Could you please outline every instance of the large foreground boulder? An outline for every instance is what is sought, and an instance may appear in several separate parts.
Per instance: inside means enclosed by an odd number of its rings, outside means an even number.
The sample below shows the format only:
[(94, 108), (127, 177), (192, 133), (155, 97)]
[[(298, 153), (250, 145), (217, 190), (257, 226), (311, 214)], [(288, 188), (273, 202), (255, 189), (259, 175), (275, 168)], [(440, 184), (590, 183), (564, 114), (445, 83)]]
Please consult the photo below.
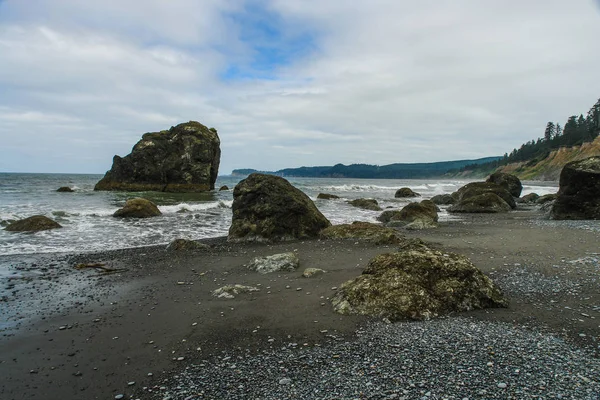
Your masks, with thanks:
[(316, 238), (320, 231), (331, 224), (316, 207), (310, 198), (283, 178), (271, 175), (253, 173), (236, 185), (233, 194), (234, 201), (232, 206), (233, 216), (228, 239), (234, 241), (278, 241), (309, 238)]
[(113, 217), (122, 218), (148, 218), (158, 216), (162, 214), (156, 205), (152, 202), (146, 199), (140, 198), (136, 198), (127, 200), (124, 206), (113, 214)]
[(63, 227), (60, 224), (49, 218), (42, 215), (35, 215), (30, 217), (13, 222), (6, 226), (5, 230), (9, 231), (18, 232), (34, 232), (54, 229)]
[(348, 239), (365, 241), (377, 244), (398, 244), (404, 242), (405, 238), (397, 231), (391, 228), (387, 228), (377, 224), (366, 222), (355, 221), (351, 224), (344, 224), (331, 226), (321, 231), (320, 236), (323, 239)]
[(521, 182), (517, 176), (510, 174), (499, 172), (495, 172), (489, 176), (486, 182), (490, 182), (506, 188), (513, 197), (519, 198), (522, 190), (522, 186)]
[(217, 177), (220, 160), (220, 142), (217, 132), (214, 128), (208, 128), (198, 122), (191, 121), (176, 126), (164, 131), (148, 133), (144, 134), (141, 139), (133, 148), (130, 154), (122, 158), (118, 155), (114, 156), (112, 167), (106, 174), (95, 186), (94, 190), (145, 191), (188, 192), (198, 192), (212, 190)]
[(390, 319), (391, 321), (406, 320), (424, 320), (454, 312), (493, 307), (506, 307), (508, 304), (498, 287), (485, 275), (471, 263), (467, 257), (452, 253), (444, 253), (423, 246), (395, 253), (381, 254), (372, 259), (359, 277), (344, 283), (332, 298), (332, 303), (335, 311), (341, 314), (358, 314)]
[(600, 219), (600, 156), (595, 156), (583, 160), (571, 162), (565, 165), (561, 172), (559, 182), (559, 189), (556, 200), (552, 206), (551, 217), (558, 220), (577, 220), (586, 219), (595, 220)]
[(504, 213), (510, 211), (511, 209), (510, 205), (505, 201), (494, 193), (488, 192), (465, 199), (454, 205), (450, 206), (447, 210), (448, 212), (457, 213)]

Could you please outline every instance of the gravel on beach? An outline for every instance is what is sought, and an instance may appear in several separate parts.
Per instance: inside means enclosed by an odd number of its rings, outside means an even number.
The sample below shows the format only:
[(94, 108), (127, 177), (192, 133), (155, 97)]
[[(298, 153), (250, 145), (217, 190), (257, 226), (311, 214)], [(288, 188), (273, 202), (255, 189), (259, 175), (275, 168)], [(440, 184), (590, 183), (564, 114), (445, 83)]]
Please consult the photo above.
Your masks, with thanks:
[(391, 324), (373, 321), (357, 332), (356, 340), (346, 341), (329, 337), (328, 342), (319, 347), (309, 347), (299, 343), (275, 343), (272, 348), (256, 353), (240, 351), (228, 351), (207, 360), (195, 360), (181, 372), (157, 386), (145, 389), (160, 400), (224, 399), (472, 399), (600, 399), (600, 361), (585, 350), (538, 329), (498, 322), (482, 321), (460, 317), (429, 321)]

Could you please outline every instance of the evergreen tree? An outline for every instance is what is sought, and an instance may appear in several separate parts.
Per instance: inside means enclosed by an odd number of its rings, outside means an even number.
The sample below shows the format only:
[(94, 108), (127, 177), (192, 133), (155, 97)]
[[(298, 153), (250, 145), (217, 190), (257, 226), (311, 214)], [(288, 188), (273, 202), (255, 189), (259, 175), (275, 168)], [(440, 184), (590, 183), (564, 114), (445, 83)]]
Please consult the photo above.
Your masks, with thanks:
[(558, 123), (556, 123), (555, 128), (555, 130), (553, 138), (556, 138), (562, 135), (563, 134), (563, 130), (560, 124)]
[(555, 126), (553, 122), (548, 122), (546, 128), (544, 136), (545, 141), (549, 142), (550, 141), (551, 141), (554, 135), (555, 131)]

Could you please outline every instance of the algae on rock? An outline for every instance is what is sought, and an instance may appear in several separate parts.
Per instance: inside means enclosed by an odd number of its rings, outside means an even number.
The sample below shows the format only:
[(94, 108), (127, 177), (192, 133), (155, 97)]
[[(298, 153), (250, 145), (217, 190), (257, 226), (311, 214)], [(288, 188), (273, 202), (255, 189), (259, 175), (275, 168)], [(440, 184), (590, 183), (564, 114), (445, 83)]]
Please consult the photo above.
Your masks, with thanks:
[(385, 227), (381, 225), (372, 223), (355, 221), (351, 224), (342, 224), (329, 227), (321, 231), (320, 236), (323, 239), (351, 239), (372, 242), (376, 244), (398, 244), (403, 242), (406, 240), (399, 232), (394, 229)]
[(106, 174), (95, 186), (94, 190), (137, 191), (190, 192), (199, 192), (213, 190), (217, 176), (220, 160), (220, 140), (215, 129), (210, 129), (196, 121), (191, 121), (176, 126), (164, 131), (147, 133), (143, 135), (141, 140), (134, 146), (131, 153), (124, 157), (114, 155), (112, 167)]
[(497, 286), (464, 256), (452, 253), (444, 253), (422, 246), (394, 253), (382, 254), (373, 258), (360, 276), (343, 284), (331, 300), (335, 311), (341, 314), (360, 314), (389, 319), (393, 321), (404, 320), (424, 320), (454, 312), (493, 307), (506, 307), (508, 303)]

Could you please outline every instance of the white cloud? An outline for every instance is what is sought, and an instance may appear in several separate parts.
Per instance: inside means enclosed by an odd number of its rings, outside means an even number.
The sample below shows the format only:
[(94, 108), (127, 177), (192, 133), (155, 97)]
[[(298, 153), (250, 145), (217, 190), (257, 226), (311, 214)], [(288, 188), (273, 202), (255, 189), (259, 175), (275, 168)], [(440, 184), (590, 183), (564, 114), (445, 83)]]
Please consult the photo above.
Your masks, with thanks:
[[(535, 0), (520, 2), (466, 0), (448, 1), (361, 1), (273, 0), (259, 4), (279, 16), (290, 37), (302, 32), (313, 39), (311, 50), (282, 65), (275, 63), (267, 77), (232, 80), (222, 78), (230, 65), (252, 65), (253, 45), (243, 38), (239, 19), (245, 8), (259, 3), (211, 0), (144, 1), (10, 0), (0, 4), (0, 139), (0, 170), (79, 171), (102, 172), (110, 167), (113, 154), (126, 155), (142, 134), (193, 119), (218, 129), (223, 147), (221, 171), (226, 174), (234, 168), (276, 169), (293, 166), (361, 162), (378, 164), (433, 161), (498, 155), (542, 134), (547, 120), (563, 123), (570, 114), (585, 112), (600, 95), (597, 73), (600, 57), (595, 41), (600, 34), (598, 7), (589, 1)], [(24, 153), (35, 161), (23, 162)], [(49, 146), (56, 157), (47, 158)]]

